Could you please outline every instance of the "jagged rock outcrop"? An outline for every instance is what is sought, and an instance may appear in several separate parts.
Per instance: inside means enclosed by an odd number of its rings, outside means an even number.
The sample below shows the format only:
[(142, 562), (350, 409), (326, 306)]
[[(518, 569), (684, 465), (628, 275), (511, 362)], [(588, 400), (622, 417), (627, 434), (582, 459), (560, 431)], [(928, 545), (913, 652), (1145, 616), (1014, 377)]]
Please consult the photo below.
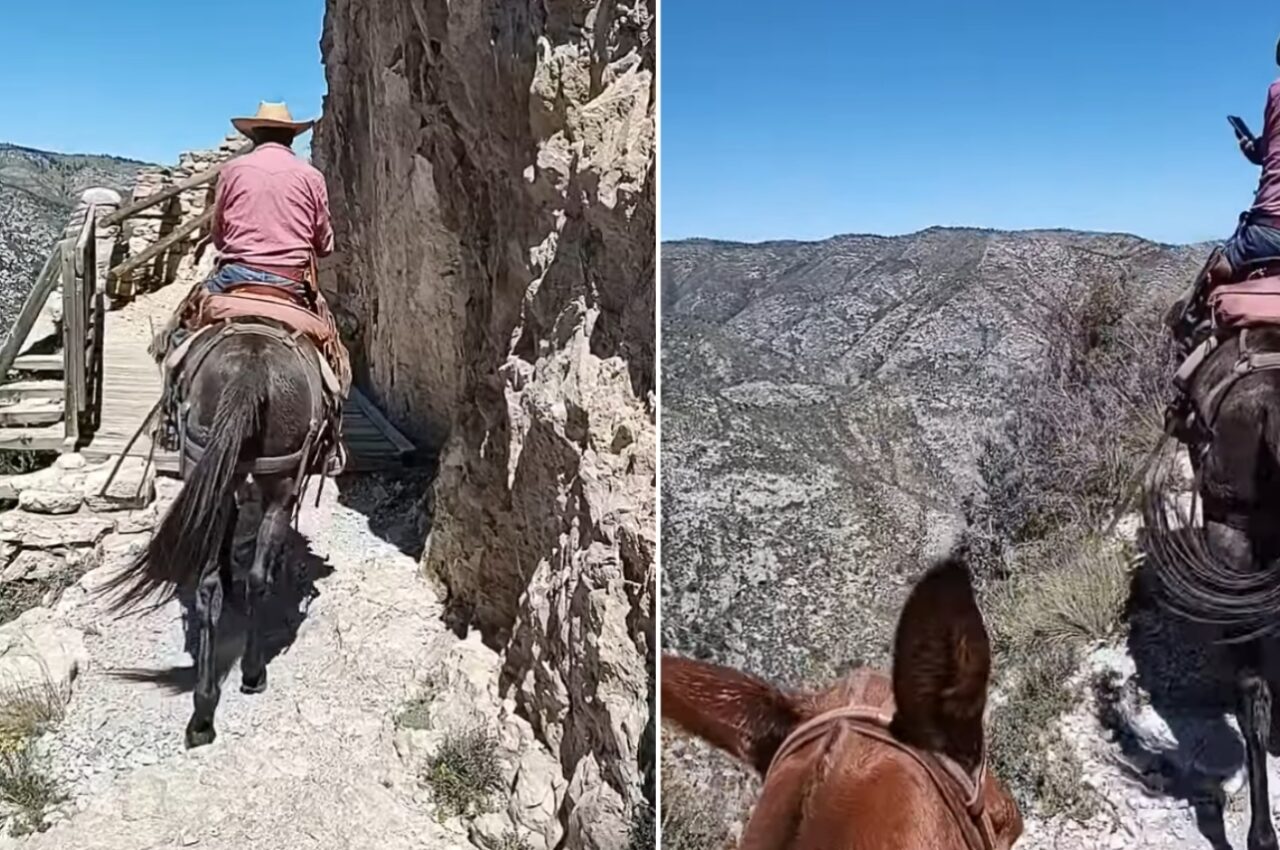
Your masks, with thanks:
[(570, 847), (619, 847), (644, 801), (653, 766), (647, 659), (653, 654), (654, 443), (654, 200), (655, 4), (647, 0), (497, 4), (468, 0), (329, 0), (323, 47), (330, 90), (312, 154), (328, 178), (340, 253), (321, 273), (365, 382), (399, 427), (442, 452), (424, 566), (447, 587), (453, 617), (479, 627), (488, 643), (505, 651), (504, 686), (559, 758), (569, 786), (561, 817)]

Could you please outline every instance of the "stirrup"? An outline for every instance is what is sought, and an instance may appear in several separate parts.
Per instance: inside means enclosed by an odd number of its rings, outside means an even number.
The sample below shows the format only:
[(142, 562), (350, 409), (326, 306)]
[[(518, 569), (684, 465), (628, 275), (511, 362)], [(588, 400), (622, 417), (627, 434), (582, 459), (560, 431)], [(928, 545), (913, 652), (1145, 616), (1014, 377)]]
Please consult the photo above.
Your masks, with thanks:
[(345, 445), (339, 440), (336, 445), (335, 450), (329, 454), (324, 464), (323, 475), (327, 477), (336, 477), (342, 473), (346, 468), (348, 459), (348, 454)]

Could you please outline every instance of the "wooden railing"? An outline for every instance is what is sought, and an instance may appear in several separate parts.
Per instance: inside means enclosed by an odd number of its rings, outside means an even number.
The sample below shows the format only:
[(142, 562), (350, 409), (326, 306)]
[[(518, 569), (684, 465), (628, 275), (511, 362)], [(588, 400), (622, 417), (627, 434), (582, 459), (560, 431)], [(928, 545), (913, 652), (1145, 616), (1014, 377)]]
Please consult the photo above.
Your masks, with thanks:
[[(184, 192), (213, 182), (226, 164), (226, 160), (161, 191), (119, 208), (98, 220), (98, 207), (89, 203), (78, 231), (59, 241), (44, 262), (40, 272), (0, 350), (0, 385), (7, 384), (13, 367), (49, 370), (60, 357), (63, 374), (64, 426), (62, 450), (73, 451), (99, 426), (101, 412), (106, 290), (109, 279), (122, 279), (213, 221), (213, 207), (175, 228), (154, 244), (111, 268), (101, 280), (96, 252), (98, 228), (117, 225)], [(19, 356), (57, 284), (62, 288), (61, 354)], [(232, 153), (232, 159), (250, 151), (250, 144)], [(32, 444), (30, 448), (47, 448)]]

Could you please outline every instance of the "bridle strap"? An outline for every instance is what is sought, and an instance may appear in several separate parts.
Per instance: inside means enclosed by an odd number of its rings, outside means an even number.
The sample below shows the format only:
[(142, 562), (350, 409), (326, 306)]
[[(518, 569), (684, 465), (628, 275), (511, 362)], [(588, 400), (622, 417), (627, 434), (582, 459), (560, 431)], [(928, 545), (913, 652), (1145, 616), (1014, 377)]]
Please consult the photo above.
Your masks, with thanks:
[(841, 724), (850, 727), (859, 734), (885, 744), (911, 757), (930, 777), (959, 826), (969, 850), (996, 850), (995, 834), (982, 797), (987, 771), (987, 757), (985, 742), (977, 769), (971, 773), (945, 754), (921, 750), (899, 741), (890, 731), (892, 716), (865, 706), (847, 706), (823, 713), (803, 723), (791, 732), (775, 754), (766, 773), (766, 781), (783, 761)]

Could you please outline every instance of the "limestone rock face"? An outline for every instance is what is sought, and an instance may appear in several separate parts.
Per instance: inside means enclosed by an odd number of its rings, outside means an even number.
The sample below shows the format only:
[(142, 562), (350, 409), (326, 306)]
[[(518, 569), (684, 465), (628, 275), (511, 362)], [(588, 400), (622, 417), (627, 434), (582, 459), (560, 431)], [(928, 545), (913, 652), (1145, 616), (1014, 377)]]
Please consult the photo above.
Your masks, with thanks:
[(330, 93), (312, 145), (315, 163), (327, 176), (340, 254), (322, 268), (322, 280), (366, 383), (391, 418), (423, 445), (442, 447), (424, 566), (448, 588), (452, 614), (505, 653), (504, 687), (561, 761), (569, 797), (560, 814), (570, 847), (615, 846), (644, 801), (653, 774), (647, 657), (653, 653), (654, 438), (654, 200), (655, 12), (653, 0), (549, 0), (534, 4), (451, 0), (328, 0), (323, 45)]

